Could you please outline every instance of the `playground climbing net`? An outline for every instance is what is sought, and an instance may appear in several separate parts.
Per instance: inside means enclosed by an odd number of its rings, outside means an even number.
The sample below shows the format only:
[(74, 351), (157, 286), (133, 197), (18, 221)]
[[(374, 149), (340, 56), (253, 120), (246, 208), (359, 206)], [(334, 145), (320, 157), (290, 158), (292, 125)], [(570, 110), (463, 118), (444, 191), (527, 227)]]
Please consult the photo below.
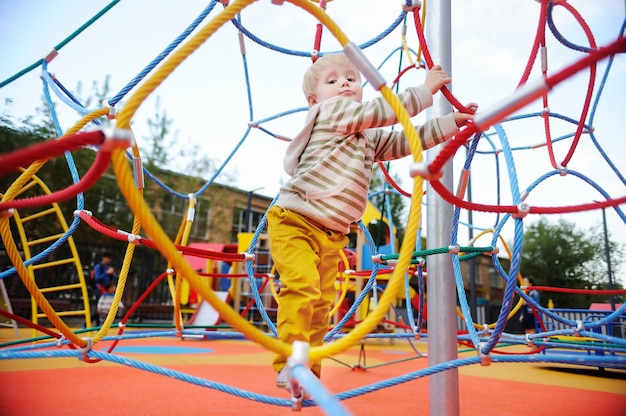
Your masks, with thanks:
[[(496, 362), (538, 362), (581, 363), (571, 352), (592, 349), (603, 353), (585, 356), (585, 365), (626, 368), (626, 340), (609, 331), (612, 322), (624, 322), (625, 305), (605, 315), (570, 320), (535, 302), (519, 284), (524, 221), (529, 215), (562, 214), (610, 208), (626, 223), (621, 207), (626, 201), (626, 195), (610, 195), (598, 181), (570, 167), (582, 140), (592, 142), (600, 162), (609, 167), (613, 180), (626, 185), (621, 169), (603, 149), (594, 127), (597, 108), (611, 75), (613, 59), (626, 51), (623, 24), (609, 44), (597, 45), (592, 29), (570, 1), (536, 1), (538, 29), (524, 70), (514, 91), (502, 104), (482, 111), (428, 163), (424, 162), (418, 135), (393, 91), (408, 74), (422, 73), (435, 64), (424, 33), (427, 11), (421, 1), (405, 0), (386, 28), (358, 46), (333, 20), (326, 1), (287, 0), (265, 5), (268, 15), (287, 2), (318, 20), (312, 51), (295, 50), (265, 41), (244, 23), (250, 0), (228, 2), (212, 0), (190, 25), (110, 100), (105, 108), (87, 110), (61, 83), (62, 74), (52, 75), (48, 68), (62, 48), (119, 3), (115, 0), (42, 59), (1, 83), (0, 89), (40, 67), (44, 94), (60, 139), (0, 155), (0, 174), (7, 175), (25, 166), (0, 201), (0, 232), (13, 267), (0, 273), (0, 279), (17, 273), (55, 330), (47, 329), (3, 311), (4, 315), (40, 330), (54, 341), (27, 350), (5, 344), (0, 352), (1, 359), (77, 356), (88, 362), (112, 361), (241, 396), (237, 389), (174, 371), (119, 357), (114, 353), (117, 343), (140, 335), (124, 332), (128, 318), (149, 292), (167, 278), (175, 305), (175, 328), (149, 336), (242, 336), (274, 352), (292, 357), (291, 376), (316, 398), (325, 390), (320, 381), (305, 377), (307, 358), (329, 358), (371, 336), (393, 305), (397, 293), (406, 293), (406, 316), (410, 318), (404, 332), (384, 335), (404, 339), (429, 338), (422, 328), (425, 283), (423, 267), (428, 256), (451, 256), (460, 311), (466, 330), (458, 342), (476, 349), (476, 357), (461, 359), (383, 382), (386, 387), (455, 367)], [(244, 133), (215, 175), (194, 193), (183, 194), (167, 186), (142, 165), (141, 152), (130, 125), (141, 104), (193, 53), (200, 48), (223, 26), (238, 34), (248, 96), (252, 89), (245, 44), (276, 54), (313, 61), (321, 54), (332, 52), (322, 46), (322, 34), (332, 35), (363, 73), (368, 84), (389, 103), (405, 131), (413, 152), (412, 190), (401, 189), (388, 172), (388, 166), (380, 165), (388, 180), (382, 192), (397, 192), (411, 202), (405, 237), (399, 253), (381, 254), (364, 224), (359, 225), (373, 254), (371, 270), (338, 272), (345, 281), (361, 272), (366, 284), (342, 319), (328, 332), (324, 346), (285, 345), (250, 324), (200, 282), (202, 277), (186, 262), (184, 255), (244, 264), (255, 301), (272, 335), (277, 329), (260, 301), (252, 254), (266, 223), (263, 219), (254, 234), (248, 252), (231, 255), (188, 247), (196, 201), (213, 183), (252, 132), (259, 131), (273, 139), (286, 140), (285, 135), (272, 132), (268, 124), (304, 109), (289, 110), (261, 120), (250, 118)], [(31, 278), (34, 267), (70, 239), (81, 222), (111, 238), (128, 242), (112, 309), (103, 325), (88, 337), (69, 328)], [(49, 205), (76, 197), (75, 219), (60, 237), (51, 238), (49, 247), (33, 257), (22, 258), (10, 229), (10, 221), (24, 222), (21, 210)], [(500, 313), (494, 323), (475, 322), (466, 297), (460, 262), (485, 253), (490, 256), (505, 288)], [(168, 267), (127, 312), (115, 336), (106, 336), (117, 314), (135, 248), (139, 243), (159, 251), (168, 260)], [(98, 220), (84, 205), (83, 195), (104, 173), (111, 163), (122, 193), (135, 217), (131, 231), (118, 231)], [(413, 242), (419, 240), (425, 181), (433, 192), (455, 208), (449, 246), (432, 250), (416, 250)], [(174, 242), (161, 229), (143, 198), (144, 174), (173, 196), (186, 201), (188, 214)], [(180, 288), (183, 279), (238, 332), (209, 332), (183, 328), (180, 310)], [(574, 178), (602, 195), (601, 201), (587, 200), (564, 206), (544, 206), (527, 203), (537, 187), (553, 181), (557, 190), (562, 178)], [(23, 188), (35, 180), (37, 171), (50, 159), (65, 154), (75, 182), (72, 186), (34, 197), (20, 197)], [(588, 80), (579, 117), (561, 114), (551, 109), (551, 89), (583, 71)], [(492, 159), (495, 203), (474, 202), (465, 196), (471, 168)], [(527, 151), (545, 151), (552, 169), (541, 173), (522, 190), (515, 155)], [(504, 332), (506, 323), (526, 301), (534, 309), (542, 327), (536, 334), (521, 336)], [(539, 122), (542, 140), (519, 146), (512, 144), (506, 132), (510, 125)], [(575, 63), (548, 71), (546, 40), (577, 54)], [(76, 172), (71, 152), (86, 145), (98, 148), (95, 163), (82, 178)], [(456, 194), (451, 192), (441, 179), (445, 164), (454, 158), (464, 160)], [(365, 57), (368, 48), (395, 35), (398, 46), (376, 66)], [(568, 13), (587, 36), (582, 44), (572, 42), (559, 26), (557, 13)], [(82, 116), (74, 126), (64, 131), (57, 120), (53, 97)], [(334, 395), (335, 401), (323, 403), (328, 413), (344, 414), (339, 401), (383, 387), (379, 384)], [(363, 321), (339, 337), (367, 296), (374, 297), (377, 306)], [(253, 394), (251, 398), (260, 402), (295, 408), (315, 404), (296, 397), (288, 400)], [(483, 228), (461, 222), (461, 212), (487, 213), (491, 223)], [(532, 346), (530, 354), (497, 354), (501, 342)], [(391, 59), (398, 63), (397, 76), (390, 88), (379, 71)], [(411, 310), (408, 280), (417, 276), (418, 311)], [(459, 241), (459, 229), (474, 226), (481, 234), (465, 244)], [(446, 87), (442, 95), (457, 111), (467, 111)], [(520, 110), (534, 101), (542, 101), (542, 111), (520, 115)], [(377, 279), (386, 272), (392, 276), (379, 299)], [(595, 341), (591, 344), (554, 342), (561, 336)], [(502, 237), (504, 226), (513, 228), (513, 243), (510, 249)], [(98, 351), (93, 347), (102, 340), (115, 340), (108, 352)], [(490, 244), (479, 248), (474, 244), (482, 235), (491, 234)], [(90, 128), (108, 119), (115, 121), (112, 129)], [(506, 271), (501, 262), (502, 244), (511, 263)], [(529, 82), (531, 70), (540, 66), (539, 81)], [(510, 187), (509, 201), (499, 191), (506, 180)], [(564, 156), (558, 156), (559, 145), (568, 148)], [(545, 354), (556, 347), (569, 352)], [(501, 162), (506, 168), (507, 178), (499, 172)], [(620, 290), (608, 290), (603, 294), (625, 294)], [(554, 131), (566, 131), (556, 138)], [(406, 33), (416, 39), (414, 46)], [(346, 296), (343, 284), (340, 299)], [(116, 108), (126, 99), (121, 111)]]

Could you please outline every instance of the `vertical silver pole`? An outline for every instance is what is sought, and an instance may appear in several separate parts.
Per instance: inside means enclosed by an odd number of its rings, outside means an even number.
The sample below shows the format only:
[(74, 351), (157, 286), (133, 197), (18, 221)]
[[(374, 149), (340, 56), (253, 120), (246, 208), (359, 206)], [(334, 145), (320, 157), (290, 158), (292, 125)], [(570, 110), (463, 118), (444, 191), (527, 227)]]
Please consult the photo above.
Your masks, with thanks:
[[(436, 255), (428, 258), (427, 263), (428, 276), (427, 281), (428, 333), (428, 363), (431, 367), (457, 358), (456, 292), (451, 257), (447, 255)], [(429, 5), (425, 26), (427, 43), (435, 64), (440, 64), (447, 73), (451, 76), (451, 17), (450, 0), (442, 0)], [(429, 376), (429, 414), (435, 416), (456, 416), (460, 415), (459, 400), (458, 369), (451, 369)], [(449, 246), (452, 226), (453, 207), (447, 203), (428, 184), (427, 193), (427, 249)], [(428, 119), (450, 113), (453, 109), (440, 92), (435, 96), (433, 105), (427, 114)], [(453, 186), (453, 168), (451, 160), (443, 168), (442, 184), (451, 190)], [(437, 152), (442, 150), (438, 147), (428, 151), (426, 157), (427, 161), (432, 161)]]

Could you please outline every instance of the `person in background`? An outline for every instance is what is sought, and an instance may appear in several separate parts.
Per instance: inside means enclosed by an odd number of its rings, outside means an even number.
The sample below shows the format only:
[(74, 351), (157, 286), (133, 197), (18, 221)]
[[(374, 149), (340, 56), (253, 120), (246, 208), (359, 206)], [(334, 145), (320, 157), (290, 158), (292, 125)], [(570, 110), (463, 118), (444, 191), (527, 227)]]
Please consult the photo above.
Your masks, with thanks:
[[(520, 321), (525, 332), (525, 334), (536, 334), (536, 318), (532, 306), (525, 301), (524, 300), (522, 308), (522, 313), (520, 316)], [(530, 298), (538, 304), (540, 304), (540, 299), (538, 290), (531, 289), (534, 284), (534, 279), (531, 277), (523, 278), (523, 279), (523, 284), (526, 288), (526, 292)]]
[[(104, 289), (105, 290), (100, 297), (98, 301), (96, 309), (99, 316), (99, 321), (104, 322), (111, 308), (114, 298), (116, 286), (113, 282), (109, 282)], [(120, 301), (118, 310), (124, 310), (125, 308), (124, 304)]]
[[(114, 282), (115, 276), (116, 278), (115, 270), (111, 265), (112, 256), (110, 252), (106, 251), (101, 254), (101, 261), (93, 267), (93, 277), (95, 285), (95, 290), (94, 290), (96, 306), (101, 296), (106, 292), (106, 288), (110, 283)], [(100, 316), (96, 309), (91, 314), (92, 325), (95, 322), (96, 327), (100, 325)]]

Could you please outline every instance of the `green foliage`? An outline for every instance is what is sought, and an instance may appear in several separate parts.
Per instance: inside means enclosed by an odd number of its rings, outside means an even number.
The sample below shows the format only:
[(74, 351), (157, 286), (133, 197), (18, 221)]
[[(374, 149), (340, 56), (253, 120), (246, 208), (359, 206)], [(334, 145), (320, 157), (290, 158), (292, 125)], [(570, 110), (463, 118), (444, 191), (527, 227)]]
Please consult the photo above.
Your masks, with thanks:
[[(542, 217), (536, 222), (528, 226), (524, 235), (521, 272), (524, 277), (534, 277), (535, 285), (562, 288), (593, 289), (608, 289), (608, 280), (603, 239), (603, 234), (590, 230), (586, 232), (577, 230), (575, 224), (561, 219), (556, 223), (550, 223), (547, 219)], [(591, 295), (576, 295), (554, 292), (541, 292), (541, 303), (546, 305), (551, 298), (557, 308), (588, 308), (591, 302), (601, 302), (605, 303), (609, 301), (607, 296)], [(620, 264), (623, 257), (622, 247), (612, 241), (611, 260), (613, 266)]]

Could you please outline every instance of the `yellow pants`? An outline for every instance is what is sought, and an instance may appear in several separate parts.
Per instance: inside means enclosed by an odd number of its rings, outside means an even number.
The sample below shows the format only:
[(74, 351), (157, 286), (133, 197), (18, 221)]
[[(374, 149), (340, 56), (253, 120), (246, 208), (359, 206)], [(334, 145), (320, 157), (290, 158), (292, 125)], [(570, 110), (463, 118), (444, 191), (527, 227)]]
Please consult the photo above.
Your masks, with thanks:
[[(274, 206), (267, 213), (268, 232), (271, 255), (280, 276), (281, 286), (277, 316), (278, 339), (291, 345), (294, 341), (308, 342), (310, 346), (320, 346), (328, 330), (330, 309), (335, 299), (335, 283), (341, 251), (348, 243), (348, 237), (342, 233), (324, 229), (311, 220), (297, 213)], [(285, 365), (288, 357), (277, 355), (272, 365), (276, 371), (280, 371)], [(320, 378), (321, 372), (321, 360), (309, 363), (313, 373)]]

